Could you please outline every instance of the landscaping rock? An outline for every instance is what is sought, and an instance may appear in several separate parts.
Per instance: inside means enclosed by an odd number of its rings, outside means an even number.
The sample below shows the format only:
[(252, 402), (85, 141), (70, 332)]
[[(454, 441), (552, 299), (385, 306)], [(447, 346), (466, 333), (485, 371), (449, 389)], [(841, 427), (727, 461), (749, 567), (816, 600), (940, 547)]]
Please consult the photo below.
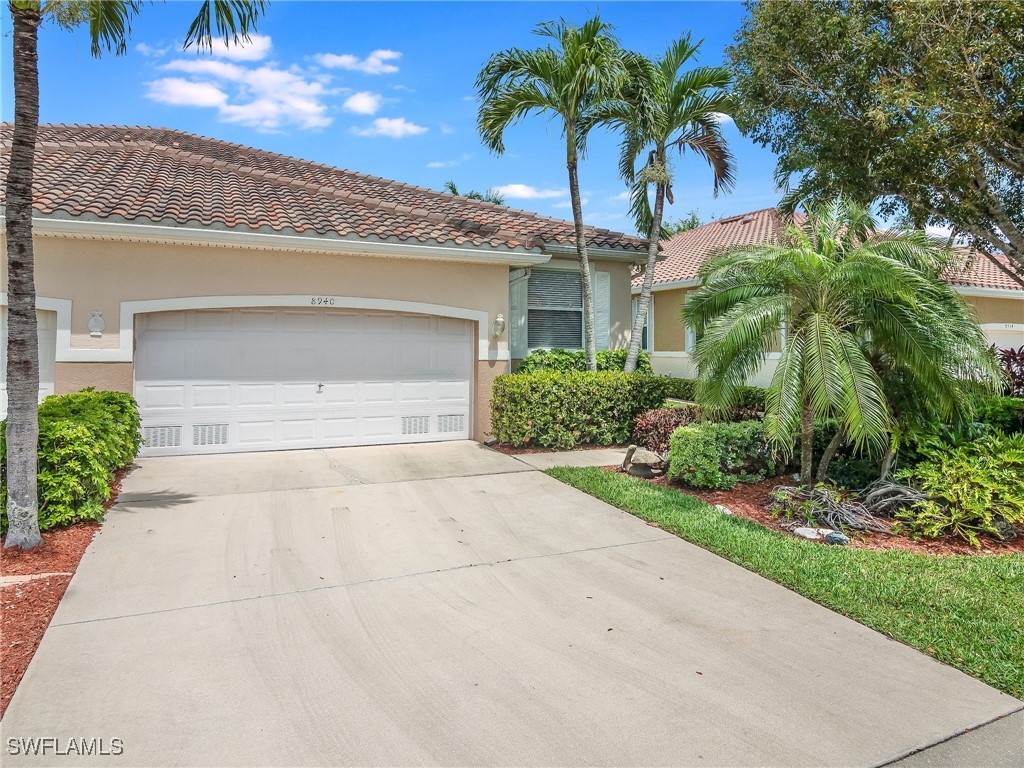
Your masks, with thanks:
[(838, 531), (833, 530), (824, 535), (824, 540), (826, 544), (841, 545), (848, 545), (851, 541), (849, 537)]
[(622, 469), (630, 475), (647, 479), (651, 479), (664, 473), (666, 466), (666, 462), (659, 454), (641, 447), (630, 445), (622, 464)]
[(733, 515), (735, 514), (731, 509), (724, 505), (720, 504), (714, 504), (715, 508), (727, 515)]
[(799, 527), (792, 530), (794, 534), (803, 538), (811, 540), (817, 540), (822, 538), (821, 534), (819, 534), (818, 529), (805, 527)]
[(819, 528), (799, 527), (791, 530), (796, 535), (811, 540), (824, 540), (826, 544), (845, 545), (850, 544), (850, 539), (842, 532), (826, 528)]

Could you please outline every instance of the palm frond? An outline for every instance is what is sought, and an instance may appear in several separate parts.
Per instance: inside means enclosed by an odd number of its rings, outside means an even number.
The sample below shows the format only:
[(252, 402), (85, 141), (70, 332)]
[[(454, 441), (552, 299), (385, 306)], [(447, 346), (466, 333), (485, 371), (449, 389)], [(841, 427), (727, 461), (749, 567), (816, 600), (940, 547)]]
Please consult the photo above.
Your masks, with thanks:
[(194, 45), (200, 50), (211, 50), (214, 33), (226, 44), (235, 43), (244, 40), (248, 40), (251, 32), (255, 30), (258, 19), (263, 14), (266, 4), (265, 0), (204, 0), (197, 15), (190, 25), (185, 37), (184, 48), (187, 49)]

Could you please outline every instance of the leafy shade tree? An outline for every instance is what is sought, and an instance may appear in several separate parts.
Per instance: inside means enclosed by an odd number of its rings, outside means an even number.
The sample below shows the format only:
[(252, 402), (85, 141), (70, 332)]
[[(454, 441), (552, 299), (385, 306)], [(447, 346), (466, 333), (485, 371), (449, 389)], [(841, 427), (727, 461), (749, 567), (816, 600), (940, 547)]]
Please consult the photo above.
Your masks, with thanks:
[[(733, 115), (733, 99), (724, 91), (730, 81), (729, 71), (723, 67), (697, 67), (681, 71), (695, 56), (700, 46), (687, 35), (671, 44), (665, 54), (645, 69), (632, 85), (629, 101), (615, 123), (622, 128), (623, 138), (620, 155), (620, 174), (632, 186), (630, 211), (640, 232), (648, 236), (648, 258), (625, 364), (626, 373), (635, 370), (650, 300), (660, 241), (670, 234), (662, 227), (665, 202), (673, 203), (672, 174), (669, 153), (674, 150), (682, 154), (689, 151), (704, 159), (712, 170), (715, 195), (722, 189), (731, 189), (735, 182), (734, 161), (719, 127), (722, 117)], [(649, 190), (653, 184), (654, 204), (652, 209)], [(635, 167), (641, 159), (642, 168)]]
[[(136, 0), (108, 0), (89, 2), (70, 0), (9, 0), (13, 39), (14, 123), (6, 187), (6, 213), (8, 320), (7, 370), (8, 408), (5, 433), (7, 450), (7, 511), (9, 527), (4, 547), (32, 548), (41, 542), (38, 524), (37, 488), (38, 398), (39, 380), (32, 224), (34, 157), (39, 117), (38, 28), (48, 20), (67, 30), (85, 23), (90, 33), (92, 55), (99, 56), (103, 50), (120, 55), (126, 51), (132, 21), (142, 7)], [(184, 47), (211, 48), (214, 28), (226, 43), (246, 38), (264, 8), (263, 0), (205, 0), (187, 32)]]
[(1024, 286), (1024, 98), (1024, 2), (923, 2), (912, 0), (884, 2), (816, 0), (748, 2), (748, 15), (728, 55), (736, 72), (739, 128), (778, 155), (777, 177), (792, 190), (784, 203), (792, 208), (798, 201), (822, 202), (841, 194), (867, 204), (877, 201), (882, 216), (901, 215), (915, 227), (944, 224), (987, 256), (1000, 269)]
[(596, 16), (578, 27), (562, 20), (540, 24), (534, 32), (550, 42), (544, 47), (528, 50), (514, 48), (493, 55), (485, 64), (475, 81), (480, 104), (477, 121), (482, 140), (496, 154), (504, 153), (504, 131), (532, 113), (545, 113), (559, 119), (566, 150), (566, 161), (575, 231), (576, 248), (582, 282), (585, 349), (589, 370), (596, 370), (596, 346), (592, 284), (582, 210), (578, 165), (586, 150), (588, 135), (594, 127), (607, 121), (609, 112), (620, 103), (628, 85), (643, 63), (642, 58), (623, 51), (611, 32), (612, 28)]
[(700, 216), (698, 210), (691, 210), (685, 215), (675, 219), (666, 219), (662, 225), (662, 230), (664, 237), (671, 237), (696, 228), (701, 226), (705, 223)]
[(487, 202), (498, 205), (505, 205), (505, 197), (492, 188), (482, 193), (476, 190), (470, 190), (466, 192), (461, 192), (453, 180), (449, 180), (444, 183), (444, 190), (454, 196), (459, 196), (471, 199)]
[[(841, 427), (819, 462), (815, 480), (824, 481), (832, 454), (843, 440), (878, 454), (886, 451), (894, 421), (881, 376), (893, 376), (945, 418), (964, 418), (979, 387), (995, 391), (1002, 379), (972, 311), (940, 276), (949, 251), (920, 231), (878, 231), (865, 208), (842, 200), (817, 207), (802, 227), (788, 226), (785, 244), (748, 245), (713, 257), (700, 271), (702, 285), (688, 296), (682, 317), (695, 328), (697, 339), (694, 352), (699, 374), (696, 399), (712, 409), (728, 409), (736, 402), (740, 386), (762, 366), (785, 329), (783, 349), (766, 396), (766, 432), (774, 443), (791, 452), (799, 439), (801, 483), (814, 483), (813, 440), (816, 419), (835, 419)], [(884, 361), (885, 371), (877, 370), (872, 361)]]

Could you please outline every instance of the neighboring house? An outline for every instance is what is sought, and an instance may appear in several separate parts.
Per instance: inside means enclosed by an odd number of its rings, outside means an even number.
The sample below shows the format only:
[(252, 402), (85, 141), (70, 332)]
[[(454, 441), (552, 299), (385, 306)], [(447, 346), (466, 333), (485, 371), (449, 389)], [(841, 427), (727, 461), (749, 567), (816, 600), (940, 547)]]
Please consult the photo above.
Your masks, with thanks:
[[(43, 125), (39, 131), (35, 189), (35, 243), (42, 395), (94, 387), (133, 392), (140, 404), (147, 455), (178, 454), (482, 438), (489, 432), (489, 398), (493, 379), (531, 348), (582, 344), (581, 292), (571, 223), (171, 130), (135, 127)], [(630, 274), (647, 257), (644, 240), (590, 227), (598, 344), (606, 348), (626, 345), (630, 330)], [(6, 123), (0, 133), (0, 169), (6, 175), (12, 128)], [(0, 320), (6, 317), (6, 260), (0, 291)]]
[[(650, 352), (655, 373), (691, 378), (696, 377), (696, 369), (690, 354), (694, 343), (692, 330), (684, 327), (680, 314), (687, 292), (698, 285), (697, 273), (706, 260), (716, 252), (744, 245), (778, 241), (784, 229), (784, 223), (777, 209), (769, 208), (718, 220), (679, 234), (662, 243), (664, 258), (656, 265), (651, 308), (644, 334), (644, 349)], [(991, 343), (1003, 348), (1024, 346), (1024, 290), (982, 255), (976, 255), (962, 273), (947, 276), (948, 280), (974, 309), (983, 330)], [(770, 353), (768, 362), (751, 382), (762, 386), (769, 383), (779, 352)], [(633, 284), (633, 295), (639, 294), (642, 277), (637, 277)]]

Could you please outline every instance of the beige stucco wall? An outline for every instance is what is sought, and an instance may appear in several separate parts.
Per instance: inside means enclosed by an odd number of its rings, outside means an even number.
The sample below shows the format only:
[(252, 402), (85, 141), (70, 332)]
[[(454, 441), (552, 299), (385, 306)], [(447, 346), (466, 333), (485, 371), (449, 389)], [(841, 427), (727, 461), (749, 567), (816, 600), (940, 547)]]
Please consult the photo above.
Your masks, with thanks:
[[(508, 314), (508, 267), (501, 264), (479, 264), (335, 254), (312, 254), (212, 247), (117, 242), (37, 237), (35, 245), (37, 294), (42, 297), (71, 300), (71, 349), (118, 349), (121, 302), (211, 296), (295, 296), (300, 307), (304, 297), (331, 296), (395, 300), (440, 305), (487, 313), (488, 325), (498, 313)], [(56, 366), (56, 392), (72, 392), (86, 386), (133, 391), (133, 362), (58, 362)], [(479, 361), (474, 389), (476, 397), (474, 437), (481, 439), (489, 429), (489, 395), (493, 376), (508, 369), (505, 361)], [(91, 337), (87, 326), (94, 310), (102, 312), (106, 327), (101, 338)], [(496, 358), (505, 352), (506, 337), (490, 340), (489, 354)], [(0, 266), (0, 290), (6, 290), (6, 263)], [(474, 360), (479, 357), (478, 335), (472, 339)]]
[(984, 296), (964, 296), (965, 301), (974, 309), (980, 323), (1024, 323), (1024, 290), (1020, 299), (1016, 299)]
[(654, 351), (680, 352), (685, 350), (685, 334), (684, 327), (680, 319), (680, 315), (687, 291), (686, 288), (654, 292), (654, 299)]

